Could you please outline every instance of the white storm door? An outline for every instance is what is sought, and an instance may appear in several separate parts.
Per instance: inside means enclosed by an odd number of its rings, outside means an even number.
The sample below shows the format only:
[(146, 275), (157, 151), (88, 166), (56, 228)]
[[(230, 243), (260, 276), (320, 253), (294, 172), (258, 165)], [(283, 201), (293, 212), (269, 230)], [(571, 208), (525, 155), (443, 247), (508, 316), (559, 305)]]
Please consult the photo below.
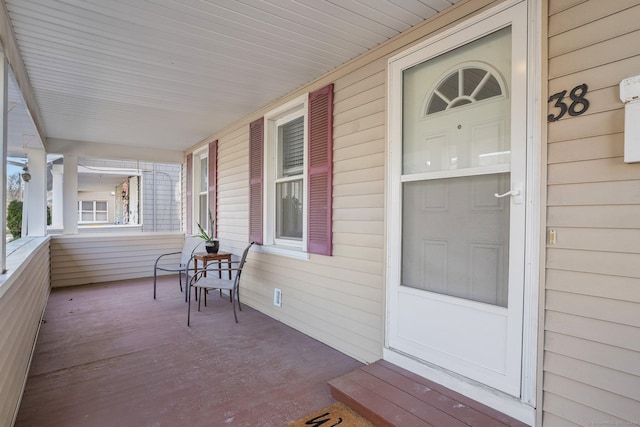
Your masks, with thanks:
[(390, 140), (389, 239), (387, 345), (390, 349), (464, 376), (515, 396), (520, 397), (521, 381), (525, 232), (526, 146), (526, 5), (521, 3), (390, 62)]

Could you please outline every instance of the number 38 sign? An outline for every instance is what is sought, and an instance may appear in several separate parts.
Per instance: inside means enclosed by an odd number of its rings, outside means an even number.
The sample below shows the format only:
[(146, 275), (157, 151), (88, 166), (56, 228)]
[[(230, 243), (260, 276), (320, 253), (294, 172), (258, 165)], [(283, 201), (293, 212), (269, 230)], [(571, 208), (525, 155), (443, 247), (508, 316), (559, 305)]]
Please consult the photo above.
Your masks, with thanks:
[(549, 114), (547, 118), (549, 122), (554, 122), (559, 120), (568, 112), (570, 116), (577, 116), (586, 112), (589, 107), (589, 101), (585, 98), (588, 88), (587, 84), (584, 83), (573, 88), (569, 93), (569, 101), (566, 100), (567, 89), (549, 96), (548, 102), (556, 101), (553, 107), (560, 109), (556, 114)]

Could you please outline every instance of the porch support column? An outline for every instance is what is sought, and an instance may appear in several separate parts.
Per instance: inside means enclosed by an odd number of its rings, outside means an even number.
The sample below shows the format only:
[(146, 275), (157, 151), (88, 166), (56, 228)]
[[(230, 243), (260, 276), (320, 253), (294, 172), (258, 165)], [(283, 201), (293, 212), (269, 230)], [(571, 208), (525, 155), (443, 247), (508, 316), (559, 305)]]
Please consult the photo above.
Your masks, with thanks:
[(23, 215), (27, 219), (26, 228), (26, 234), (23, 228), (23, 236), (45, 236), (47, 233), (47, 211), (46, 207), (47, 193), (46, 154), (44, 150), (40, 149), (27, 149), (26, 152), (28, 161), (27, 163), (31, 179), (25, 186), (28, 189), (25, 196)]
[(52, 228), (58, 230), (63, 229), (63, 165), (55, 164), (52, 167)]
[(63, 161), (63, 234), (78, 234), (78, 207), (77, 203), (78, 181), (78, 157), (74, 155), (65, 154)]
[(0, 151), (0, 274), (6, 274), (6, 227), (7, 217), (6, 213), (7, 207), (6, 199), (7, 177), (7, 151), (8, 141), (7, 134), (8, 112), (8, 75), (9, 71), (7, 58), (5, 56), (4, 52), (0, 52), (0, 131), (1, 146)]

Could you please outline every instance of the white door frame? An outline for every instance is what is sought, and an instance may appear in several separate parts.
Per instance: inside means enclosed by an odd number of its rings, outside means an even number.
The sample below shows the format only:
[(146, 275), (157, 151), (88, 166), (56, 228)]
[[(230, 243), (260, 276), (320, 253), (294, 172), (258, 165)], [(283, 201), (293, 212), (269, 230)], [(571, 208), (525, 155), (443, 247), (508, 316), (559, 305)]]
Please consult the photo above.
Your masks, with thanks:
[(470, 26), (487, 19), (511, 7), (518, 6), (527, 8), (528, 19), (527, 86), (526, 90), (527, 104), (527, 177), (525, 200), (526, 206), (524, 304), (521, 398), (517, 399), (440, 368), (417, 360), (408, 355), (390, 349), (388, 343), (389, 302), (391, 287), (387, 285), (398, 278), (392, 276), (394, 268), (386, 268), (387, 296), (387, 310), (385, 322), (385, 347), (383, 351), (384, 359), (403, 367), (514, 417), (530, 425), (534, 425), (537, 393), (537, 375), (539, 326), (538, 322), (541, 269), (541, 250), (543, 246), (541, 234), (543, 218), (541, 210), (544, 188), (542, 184), (546, 176), (540, 163), (544, 149), (541, 145), (542, 125), (541, 97), (542, 89), (542, 65), (541, 61), (542, 43), (542, 6), (540, 0), (508, 0), (389, 59), (388, 66), (388, 125), (387, 216), (387, 264), (395, 261), (393, 255), (401, 252), (400, 240), (397, 236), (400, 220), (399, 211), (392, 208), (396, 202), (392, 194), (397, 191), (391, 178), (400, 174), (399, 167), (390, 160), (401, 154), (401, 144), (394, 140), (391, 123), (401, 123), (403, 113), (392, 106), (393, 93), (400, 89), (394, 88), (391, 78), (391, 63), (424, 47), (451, 36)]

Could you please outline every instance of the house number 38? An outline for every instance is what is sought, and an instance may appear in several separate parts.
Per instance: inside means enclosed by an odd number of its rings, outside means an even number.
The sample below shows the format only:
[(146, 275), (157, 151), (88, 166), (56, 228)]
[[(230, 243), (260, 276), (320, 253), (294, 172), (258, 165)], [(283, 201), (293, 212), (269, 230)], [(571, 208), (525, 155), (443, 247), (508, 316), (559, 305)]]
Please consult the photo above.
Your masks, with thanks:
[(568, 112), (570, 116), (577, 116), (586, 112), (589, 107), (589, 101), (585, 98), (588, 88), (587, 84), (584, 83), (573, 88), (569, 93), (569, 99), (572, 101), (567, 105), (565, 98), (567, 93), (567, 89), (549, 96), (548, 102), (552, 102), (555, 101), (554, 107), (559, 109), (558, 114), (549, 114), (547, 118), (549, 122), (554, 122), (559, 120)]

